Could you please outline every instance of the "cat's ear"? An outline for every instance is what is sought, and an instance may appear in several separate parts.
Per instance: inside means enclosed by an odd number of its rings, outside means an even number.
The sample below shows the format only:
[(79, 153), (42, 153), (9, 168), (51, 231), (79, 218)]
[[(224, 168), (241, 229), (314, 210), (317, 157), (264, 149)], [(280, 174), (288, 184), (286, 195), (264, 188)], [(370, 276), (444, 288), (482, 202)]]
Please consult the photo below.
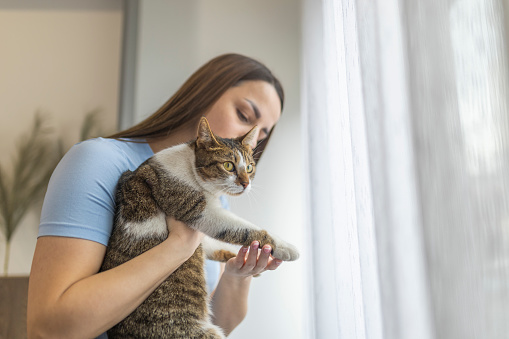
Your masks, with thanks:
[(198, 130), (198, 134), (197, 138), (196, 143), (199, 148), (208, 148), (219, 145), (219, 144), (213, 133), (210, 128), (209, 124), (206, 118), (202, 117), (200, 120)]
[(254, 148), (256, 144), (256, 142), (255, 137), (256, 139), (258, 130), (258, 126), (254, 126), (247, 134), (239, 138), (239, 139), (243, 145), (248, 146), (252, 148)]

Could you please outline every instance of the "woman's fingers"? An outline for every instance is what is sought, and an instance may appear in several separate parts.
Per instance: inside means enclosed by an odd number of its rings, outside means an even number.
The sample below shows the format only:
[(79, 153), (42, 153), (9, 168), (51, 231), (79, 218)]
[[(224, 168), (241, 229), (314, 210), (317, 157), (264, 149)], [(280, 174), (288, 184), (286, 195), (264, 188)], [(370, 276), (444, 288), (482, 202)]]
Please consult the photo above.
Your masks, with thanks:
[(246, 259), (246, 255), (249, 249), (249, 247), (241, 247), (236, 257), (231, 259), (232, 260), (234, 261), (234, 265), (236, 269), (240, 270), (244, 265)]
[(189, 248), (192, 255), (203, 239), (204, 234), (189, 227), (182, 222), (178, 221), (172, 217), (167, 217), (166, 221), (169, 232), (168, 238), (176, 239), (183, 247)]
[(271, 253), (272, 249), (270, 245), (265, 245), (260, 250), (258, 241), (254, 241), (249, 247), (242, 247), (239, 251), (237, 256), (231, 259), (227, 265), (231, 265), (230, 267), (235, 270), (230, 272), (242, 276), (256, 276), (267, 270), (276, 270), (282, 262), (281, 260), (271, 257)]
[(242, 266), (242, 271), (246, 273), (251, 273), (251, 271), (256, 267), (258, 256), (259, 241), (255, 241), (251, 244), (247, 258), (245, 261), (243, 268)]
[(271, 258), (265, 270), (274, 270), (278, 268), (282, 263), (282, 260), (278, 259)]
[(270, 257), (270, 254), (272, 249), (270, 245), (265, 245), (261, 250), (258, 259), (257, 263), (254, 269), (254, 274), (258, 274), (264, 271), (268, 265)]
[(260, 244), (256, 241), (251, 244), (249, 253), (245, 263), (243, 269), (254, 275), (260, 274), (266, 270), (274, 270), (279, 267), (282, 262), (281, 260), (272, 258), (271, 255), (272, 247), (269, 245), (264, 245), (260, 251), (258, 248)]

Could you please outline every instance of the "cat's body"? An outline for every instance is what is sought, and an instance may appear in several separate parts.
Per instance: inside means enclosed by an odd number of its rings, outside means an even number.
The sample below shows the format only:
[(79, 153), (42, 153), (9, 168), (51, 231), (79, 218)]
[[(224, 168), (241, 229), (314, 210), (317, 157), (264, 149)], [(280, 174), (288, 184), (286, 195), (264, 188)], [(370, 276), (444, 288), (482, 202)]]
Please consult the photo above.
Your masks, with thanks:
[(254, 173), (254, 163), (250, 146), (253, 131), (238, 139), (222, 139), (213, 135), (206, 120), (202, 117), (197, 141), (172, 147), (157, 153), (141, 165), (136, 171), (124, 173), (118, 183), (116, 199), (117, 206), (115, 223), (101, 271), (115, 267), (137, 256), (165, 240), (169, 233), (165, 216), (171, 216), (208, 236), (191, 257), (173, 273), (132, 313), (108, 332), (109, 338), (224, 338), (221, 330), (210, 322), (210, 316), (204, 271), (204, 257), (224, 262), (235, 255), (225, 243), (248, 246), (257, 239), (261, 246), (268, 243), (273, 247), (273, 257), (284, 260), (294, 260), (298, 258), (298, 252), (294, 247), (270, 235), (265, 231), (225, 210), (220, 205), (219, 196), (223, 194), (239, 195), (248, 189)]

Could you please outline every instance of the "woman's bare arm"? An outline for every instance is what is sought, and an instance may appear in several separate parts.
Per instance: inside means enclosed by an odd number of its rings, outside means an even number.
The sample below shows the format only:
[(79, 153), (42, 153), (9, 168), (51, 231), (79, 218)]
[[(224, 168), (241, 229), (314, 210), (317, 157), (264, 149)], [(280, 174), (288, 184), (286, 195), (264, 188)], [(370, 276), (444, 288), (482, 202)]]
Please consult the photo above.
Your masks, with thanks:
[(145, 300), (155, 288), (186, 260), (190, 257), (200, 242), (202, 235), (181, 223), (173, 221), (170, 236), (164, 242), (139, 256), (113, 269), (98, 274), (106, 249), (102, 244), (86, 240), (63, 237), (42, 237), (38, 239), (30, 276), (27, 317), (29, 338), (59, 337), (72, 338), (96, 337), (123, 319)]
[(213, 313), (213, 320), (216, 325), (222, 328), (227, 336), (240, 324), (247, 314), (248, 306), (248, 295), (253, 275), (259, 274), (267, 270), (274, 270), (281, 264), (281, 260), (274, 260), (270, 255), (271, 249), (269, 245), (265, 245), (261, 251), (259, 251), (259, 243), (256, 241), (252, 243), (248, 253), (247, 254), (248, 247), (241, 248), (237, 256), (229, 260), (226, 264), (217, 287), (213, 293), (211, 305)]

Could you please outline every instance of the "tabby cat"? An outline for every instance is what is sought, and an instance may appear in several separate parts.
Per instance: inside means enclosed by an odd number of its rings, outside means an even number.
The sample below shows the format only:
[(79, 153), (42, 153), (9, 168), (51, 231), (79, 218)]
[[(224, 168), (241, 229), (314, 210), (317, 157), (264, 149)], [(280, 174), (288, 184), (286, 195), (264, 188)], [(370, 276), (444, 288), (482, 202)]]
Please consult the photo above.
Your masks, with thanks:
[(107, 332), (110, 338), (224, 338), (222, 330), (211, 323), (204, 270), (204, 257), (222, 262), (237, 254), (223, 249), (230, 244), (248, 246), (255, 240), (260, 241), (260, 248), (266, 244), (271, 244), (273, 257), (287, 261), (297, 260), (299, 254), (295, 247), (279, 239), (221, 207), (219, 198), (221, 194), (239, 195), (249, 190), (255, 173), (255, 165), (250, 146), (256, 134), (256, 127), (242, 137), (235, 139), (223, 139), (213, 134), (205, 117), (200, 120), (197, 140), (160, 151), (139, 166), (134, 172), (126, 171), (118, 182), (116, 197), (117, 204), (115, 222), (101, 271), (113, 268), (137, 256), (165, 240), (169, 234), (165, 216), (172, 216), (190, 227), (207, 234), (191, 258), (170, 275), (146, 300), (125, 319)]

